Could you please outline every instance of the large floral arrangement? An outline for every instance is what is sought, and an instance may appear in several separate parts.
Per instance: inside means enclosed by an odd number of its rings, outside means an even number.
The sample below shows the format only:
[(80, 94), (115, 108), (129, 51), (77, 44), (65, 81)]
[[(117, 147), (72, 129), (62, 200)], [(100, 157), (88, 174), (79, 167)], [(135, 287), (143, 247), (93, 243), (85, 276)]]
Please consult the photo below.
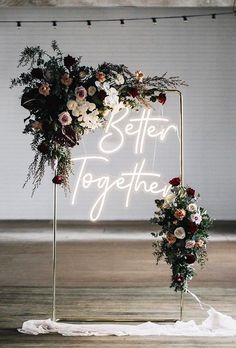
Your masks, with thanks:
[(30, 167), (26, 182), (33, 177), (34, 190), (39, 185), (44, 174), (46, 164), (57, 167), (57, 174), (53, 179), (54, 183), (63, 185), (65, 189), (68, 188), (68, 178), (72, 171), (71, 162), (71, 148), (78, 144), (82, 135), (104, 125), (111, 111), (117, 108), (127, 107), (138, 110), (141, 106), (150, 107), (150, 102), (160, 101), (163, 105), (167, 99), (164, 90), (186, 84), (177, 77), (166, 78), (165, 73), (163, 76), (145, 77), (141, 71), (132, 74), (126, 66), (104, 63), (95, 68), (80, 65), (81, 57), (75, 58), (69, 55), (64, 57), (57, 44), (54, 40), (52, 44), (54, 55), (50, 55), (39, 47), (26, 47), (21, 53), (18, 66), (28, 66), (28, 71), (23, 73), (17, 78), (12, 79), (11, 87), (19, 85), (24, 87), (21, 103), (22, 106), (30, 111), (29, 116), (25, 118), (25, 124), (24, 133), (33, 134), (32, 149), (36, 154)]
[(205, 209), (197, 205), (197, 201), (200, 195), (195, 196), (195, 190), (190, 187), (181, 185), (180, 177), (170, 179), (171, 188), (171, 192), (163, 199), (155, 201), (157, 208), (155, 215), (151, 222), (160, 226), (160, 230), (152, 234), (156, 237), (161, 236), (161, 240), (157, 238), (153, 244), (154, 248), (154, 254), (158, 264), (161, 258), (165, 256), (165, 261), (171, 266), (172, 272), (172, 281), (170, 287), (174, 287), (175, 291), (185, 291), (188, 286), (188, 281), (191, 280), (195, 272), (193, 265), (196, 261), (203, 267), (207, 258), (207, 252), (206, 248), (208, 236), (208, 230), (212, 224), (212, 220)]

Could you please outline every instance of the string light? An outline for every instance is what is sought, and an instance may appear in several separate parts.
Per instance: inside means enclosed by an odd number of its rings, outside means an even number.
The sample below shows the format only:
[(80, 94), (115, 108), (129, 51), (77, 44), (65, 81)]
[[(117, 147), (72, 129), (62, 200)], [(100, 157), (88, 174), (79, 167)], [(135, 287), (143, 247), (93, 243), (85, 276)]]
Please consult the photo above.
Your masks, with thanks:
[(234, 15), (235, 17), (236, 11), (235, 4), (233, 8), (230, 12), (207, 13), (203, 14), (189, 14), (185, 15), (167, 16), (146, 17), (142, 17), (138, 18), (137, 17), (131, 18), (126, 18), (122, 19), (118, 18), (94, 19), (93, 20), (77, 19), (59, 20), (55, 21), (45, 20), (23, 20), (19, 21), (11, 20), (0, 20), (0, 23), (17, 23), (17, 28), (21, 27), (22, 23), (29, 23), (33, 24), (40, 23), (52, 23), (53, 27), (57, 27), (57, 23), (87, 23), (88, 26), (91, 26), (91, 22), (98, 22), (96, 23), (103, 22), (120, 22), (121, 25), (123, 25), (128, 21), (152, 21), (153, 24), (156, 24), (158, 20), (163, 20), (182, 19), (186, 21), (190, 18), (211, 17), (209, 18), (215, 19), (217, 15), (218, 16)]

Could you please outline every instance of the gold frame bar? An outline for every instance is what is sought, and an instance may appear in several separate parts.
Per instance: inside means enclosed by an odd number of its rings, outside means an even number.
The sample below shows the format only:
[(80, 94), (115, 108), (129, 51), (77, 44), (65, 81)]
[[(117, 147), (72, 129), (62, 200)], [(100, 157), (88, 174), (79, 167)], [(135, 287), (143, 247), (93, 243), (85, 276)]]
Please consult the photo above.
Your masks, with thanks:
[[(121, 322), (119, 323), (128, 322), (143, 322), (142, 319), (123, 319), (121, 320), (105, 318), (91, 319), (86, 319), (82, 318), (78, 320), (79, 319), (56, 319), (56, 262), (57, 254), (56, 250), (57, 242), (56, 238), (57, 230), (57, 186), (55, 183), (53, 186), (53, 245), (52, 268), (52, 321), (63, 322), (77, 323), (79, 322), (84, 323), (99, 322), (97, 323), (106, 322)], [(177, 93), (179, 96), (179, 103), (180, 125), (180, 176), (181, 184), (184, 185), (184, 134), (183, 121), (184, 123), (183, 114), (183, 96), (181, 91), (173, 89), (168, 89), (164, 92)], [(184, 293), (185, 292), (181, 291), (180, 298), (180, 316), (179, 320), (182, 321), (183, 315)], [(175, 322), (179, 319), (156, 319), (143, 319), (149, 321), (156, 322)], [(56, 176), (56, 170), (55, 173)]]

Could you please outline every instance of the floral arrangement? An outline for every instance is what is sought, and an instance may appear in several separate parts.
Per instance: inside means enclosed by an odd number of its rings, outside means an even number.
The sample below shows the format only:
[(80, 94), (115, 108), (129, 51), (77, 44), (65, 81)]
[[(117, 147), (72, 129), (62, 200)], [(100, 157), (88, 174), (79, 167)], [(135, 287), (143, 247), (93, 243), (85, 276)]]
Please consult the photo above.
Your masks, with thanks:
[(153, 244), (154, 250), (154, 255), (158, 264), (161, 258), (165, 256), (165, 261), (171, 266), (172, 272), (172, 281), (170, 287), (172, 287), (177, 291), (186, 291), (189, 282), (195, 273), (193, 265), (196, 261), (203, 267), (207, 258), (207, 252), (206, 248), (208, 236), (208, 230), (212, 224), (213, 220), (209, 216), (205, 209), (197, 205), (197, 201), (200, 195), (195, 196), (195, 190), (187, 186), (182, 186), (180, 178), (177, 177), (170, 180), (171, 188), (171, 192), (163, 199), (155, 201), (157, 208), (155, 215), (151, 222), (160, 226), (160, 231), (153, 233), (154, 237), (162, 236), (161, 240), (157, 239)]
[(46, 164), (56, 168), (56, 175), (53, 179), (54, 184), (61, 184), (66, 190), (69, 186), (68, 178), (72, 171), (71, 158), (71, 148), (78, 144), (83, 135), (105, 125), (111, 111), (115, 108), (120, 109), (124, 107), (137, 110), (143, 107), (150, 107), (150, 103), (158, 101), (164, 105), (166, 99), (165, 90), (186, 84), (177, 77), (171, 77), (167, 78), (165, 74), (161, 76), (147, 77), (139, 70), (132, 74), (125, 65), (116, 65), (104, 62), (95, 69), (91, 67), (80, 65), (81, 57), (77, 58), (68, 55), (64, 57), (57, 44), (54, 40), (51, 45), (54, 55), (50, 55), (39, 47), (26, 47), (21, 53), (18, 66), (28, 67), (28, 71), (23, 73), (17, 78), (12, 79), (11, 87), (18, 86), (24, 86), (23, 94), (21, 98), (21, 105), (31, 113), (25, 119), (24, 133), (33, 135), (31, 146), (35, 154), (34, 160), (30, 166), (26, 182), (32, 178), (34, 187), (33, 192), (40, 184), (44, 173)]

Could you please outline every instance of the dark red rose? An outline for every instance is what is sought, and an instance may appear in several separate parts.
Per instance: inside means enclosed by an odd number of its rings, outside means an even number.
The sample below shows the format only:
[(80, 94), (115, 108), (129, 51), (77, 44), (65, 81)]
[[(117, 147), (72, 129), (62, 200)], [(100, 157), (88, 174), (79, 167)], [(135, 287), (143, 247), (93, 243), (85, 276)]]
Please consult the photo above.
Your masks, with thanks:
[(41, 68), (34, 68), (33, 70), (32, 68), (31, 75), (33, 78), (42, 79), (43, 77), (43, 72)]
[(166, 94), (164, 93), (160, 93), (158, 97), (157, 98), (158, 102), (162, 104), (163, 106), (165, 104), (166, 100)]
[(177, 186), (180, 185), (180, 178), (178, 177), (176, 177), (172, 179), (168, 182), (173, 186)]
[(102, 90), (98, 92), (98, 95), (101, 100), (104, 100), (105, 99), (107, 95), (105, 91), (103, 90)]
[(195, 193), (195, 190), (189, 187), (189, 189), (188, 187), (186, 191), (188, 196), (193, 197), (194, 197)]
[(59, 175), (56, 175), (52, 180), (53, 183), (55, 184), (59, 184), (59, 185), (63, 183), (64, 179), (63, 176)]
[(196, 260), (196, 256), (193, 254), (190, 254), (186, 255), (186, 262), (189, 264), (193, 264)]
[(138, 96), (139, 94), (138, 90), (136, 89), (138, 88), (132, 88), (129, 90), (129, 94), (134, 98)]
[(189, 226), (188, 227), (190, 232), (193, 234), (197, 231), (198, 228), (195, 222), (191, 221), (189, 221)]
[(39, 144), (37, 148), (39, 152), (41, 152), (43, 154), (47, 154), (49, 150), (49, 147), (47, 143), (45, 142), (41, 142), (43, 143)]
[(64, 56), (64, 64), (68, 69), (76, 63), (76, 59), (69, 55), (68, 54), (65, 58)]
[(183, 283), (184, 282), (184, 278), (181, 274), (177, 274), (174, 279), (175, 282), (179, 284)]

